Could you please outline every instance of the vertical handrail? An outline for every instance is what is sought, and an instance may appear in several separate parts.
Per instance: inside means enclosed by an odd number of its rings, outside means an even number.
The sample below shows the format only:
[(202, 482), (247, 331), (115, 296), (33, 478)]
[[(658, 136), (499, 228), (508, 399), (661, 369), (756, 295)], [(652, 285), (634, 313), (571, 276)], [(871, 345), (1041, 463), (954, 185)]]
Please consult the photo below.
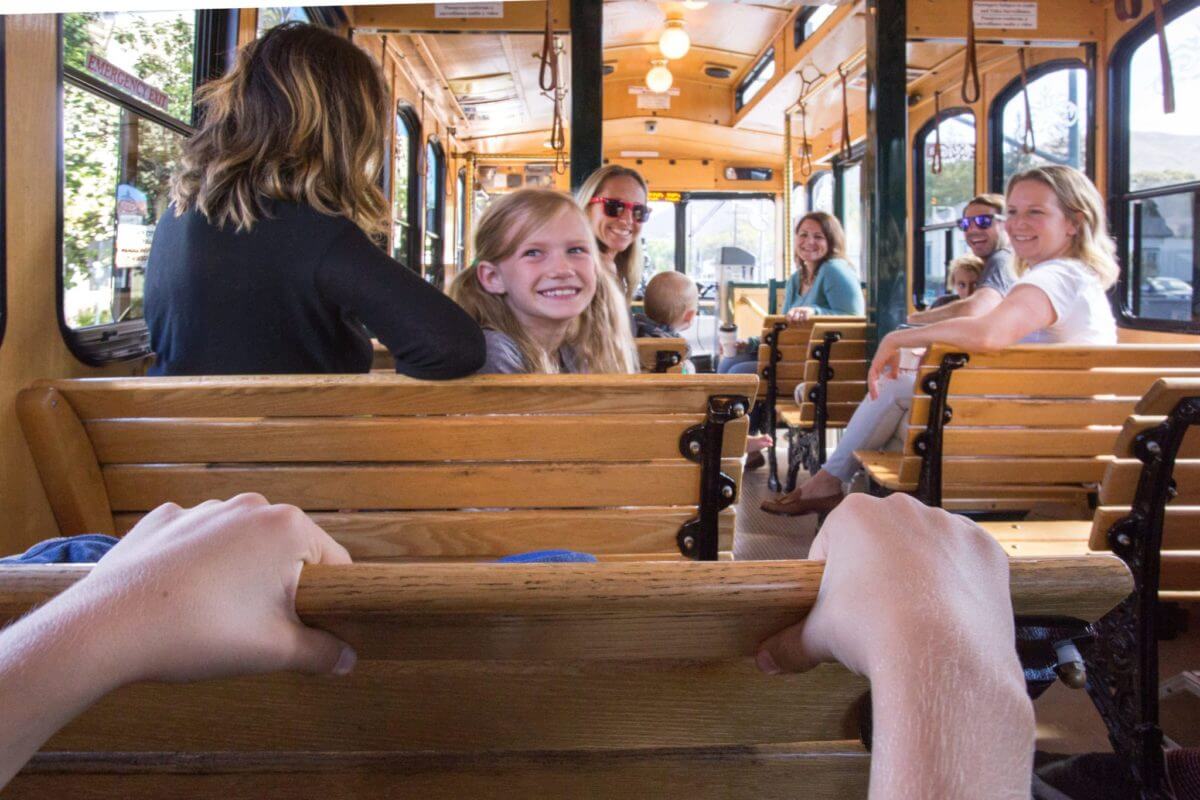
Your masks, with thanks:
[(808, 392), (808, 399), (814, 403), (814, 434), (816, 438), (818, 464), (823, 465), (827, 459), (826, 444), (826, 436), (828, 420), (828, 385), (835, 375), (835, 371), (830, 365), (833, 344), (842, 338), (841, 331), (828, 331), (824, 333), (822, 344), (814, 347), (811, 354), (818, 362), (817, 385)]
[(682, 525), (676, 537), (681, 554), (694, 560), (716, 561), (719, 553), (719, 514), (736, 500), (737, 481), (721, 471), (721, 466), (725, 424), (746, 415), (750, 400), (744, 395), (715, 395), (709, 397), (705, 423), (688, 428), (680, 437), (680, 452), (684, 457), (701, 464), (699, 515)]
[(767, 429), (772, 438), (768, 468), (769, 473), (768, 486), (774, 492), (782, 491), (778, 475), (776, 434), (778, 425), (776, 407), (778, 395), (778, 364), (781, 359), (779, 347), (779, 334), (788, 327), (785, 322), (775, 322), (771, 331), (767, 333), (765, 340), (769, 349), (768, 365), (763, 369), (762, 376), (767, 381), (767, 389), (765, 401), (765, 414)]

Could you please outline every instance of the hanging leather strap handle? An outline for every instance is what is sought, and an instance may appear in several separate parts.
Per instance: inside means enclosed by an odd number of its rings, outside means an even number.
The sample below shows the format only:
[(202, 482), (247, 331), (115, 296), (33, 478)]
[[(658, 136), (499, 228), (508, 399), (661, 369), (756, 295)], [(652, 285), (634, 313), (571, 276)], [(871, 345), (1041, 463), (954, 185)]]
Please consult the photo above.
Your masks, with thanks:
[(1175, 96), (1173, 78), (1173, 72), (1167, 40), (1165, 34), (1165, 13), (1162, 0), (1152, 0), (1155, 27), (1158, 39), (1162, 73), (1163, 95), (1163, 106), (1165, 114), (1172, 114), (1175, 110)]
[(800, 149), (800, 173), (802, 177), (807, 178), (813, 174), (812, 151), (812, 147), (809, 140), (807, 127), (806, 104), (802, 102), (799, 107), (800, 112), (802, 132), (802, 139)]
[(931, 160), (931, 173), (935, 175), (940, 175), (943, 170), (943, 161), (940, 137), (941, 110), (940, 103), (940, 91), (934, 91), (934, 106), (935, 110), (934, 121), (934, 148)]
[(1142, 0), (1115, 0), (1114, 5), (1114, 9), (1117, 19), (1121, 21), (1129, 21), (1140, 17), (1142, 13)]
[(1018, 57), (1025, 112), (1025, 120), (1022, 144), (1022, 151), (1027, 154), (1033, 154), (1036, 150), (1036, 143), (1032, 117), (1031, 104), (1029, 98), (1025, 48), (1018, 48)]
[[(426, 152), (427, 148), (422, 141), (422, 146), (418, 148), (416, 164), (416, 171), (419, 176), (423, 178), (428, 175), (428, 165), (426, 157)], [(420, 94), (420, 115), (419, 119), (424, 141), (428, 142), (428, 136), (425, 132), (425, 117), (426, 95), (423, 89)]]
[(840, 154), (842, 158), (847, 159), (851, 158), (850, 131), (850, 127), (848, 109), (848, 89), (847, 82), (848, 74), (841, 64), (839, 64), (837, 70), (841, 79), (842, 97), (842, 130), (840, 150)]
[(539, 74), (539, 87), (543, 92), (552, 93), (558, 88), (557, 59), (554, 45), (553, 26), (550, 0), (547, 0), (545, 6), (545, 20), (542, 46), (539, 58), (540, 63)]
[(974, 17), (974, 0), (967, 0), (967, 36), (964, 65), (964, 70), (961, 82), (961, 95), (963, 103), (970, 104), (978, 102), (981, 95), (981, 84), (978, 67), (976, 35)]

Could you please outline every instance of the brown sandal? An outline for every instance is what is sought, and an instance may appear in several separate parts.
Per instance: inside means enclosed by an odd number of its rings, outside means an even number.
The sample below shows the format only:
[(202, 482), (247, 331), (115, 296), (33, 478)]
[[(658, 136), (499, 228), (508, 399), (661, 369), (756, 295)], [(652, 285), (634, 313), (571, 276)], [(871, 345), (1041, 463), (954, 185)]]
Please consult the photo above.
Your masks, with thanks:
[(827, 513), (837, 507), (846, 495), (842, 491), (833, 495), (811, 498), (798, 497), (794, 498), (784, 495), (780, 499), (763, 501), (760, 507), (764, 512), (784, 516), (799, 516), (816, 513)]

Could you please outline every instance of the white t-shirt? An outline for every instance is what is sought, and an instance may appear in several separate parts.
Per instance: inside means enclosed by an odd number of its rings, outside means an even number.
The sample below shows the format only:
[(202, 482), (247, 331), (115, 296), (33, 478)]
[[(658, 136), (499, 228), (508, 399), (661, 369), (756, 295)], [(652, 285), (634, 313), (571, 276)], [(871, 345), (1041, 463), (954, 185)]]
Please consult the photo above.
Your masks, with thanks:
[(1117, 343), (1116, 325), (1107, 296), (1096, 274), (1077, 259), (1064, 258), (1045, 261), (1031, 268), (1012, 285), (1012, 289), (1025, 285), (1035, 286), (1049, 298), (1057, 320), (1048, 327), (1034, 332), (1023, 339), (1021, 344), (1047, 344), (1108, 345)]

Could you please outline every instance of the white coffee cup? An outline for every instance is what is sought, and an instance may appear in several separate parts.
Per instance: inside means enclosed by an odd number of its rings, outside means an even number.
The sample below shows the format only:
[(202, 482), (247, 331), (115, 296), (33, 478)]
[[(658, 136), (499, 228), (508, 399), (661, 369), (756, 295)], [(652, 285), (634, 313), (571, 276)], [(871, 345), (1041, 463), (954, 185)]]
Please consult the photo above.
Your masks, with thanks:
[(718, 339), (722, 357), (727, 358), (731, 358), (737, 355), (737, 325), (727, 323), (722, 325), (719, 330)]

